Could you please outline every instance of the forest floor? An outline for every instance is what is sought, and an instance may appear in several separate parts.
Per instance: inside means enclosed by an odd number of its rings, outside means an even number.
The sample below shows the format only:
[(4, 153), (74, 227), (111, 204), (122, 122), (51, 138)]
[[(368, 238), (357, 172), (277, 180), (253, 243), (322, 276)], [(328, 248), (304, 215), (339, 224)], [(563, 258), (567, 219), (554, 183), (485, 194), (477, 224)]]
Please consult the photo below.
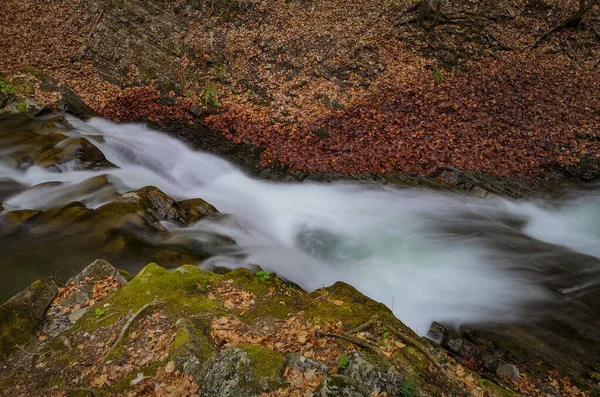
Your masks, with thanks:
[[(544, 34), (570, 17), (577, 9), (577, 0), (443, 1), (442, 11), (449, 19), (427, 30), (416, 19), (420, 3), (409, 0), (252, 1), (230, 0), (199, 5), (192, 1), (149, 2), (131, 1), (126, 7), (111, 0), (78, 1), (6, 0), (0, 6), (3, 15), (10, 15), (10, 22), (0, 26), (0, 71), (13, 74), (26, 65), (43, 70), (71, 87), (102, 116), (118, 121), (151, 120), (160, 126), (166, 119), (197, 119), (235, 142), (249, 143), (263, 148), (262, 165), (282, 165), (305, 172), (336, 172), (344, 174), (391, 173), (428, 176), (441, 167), (452, 167), (465, 172), (479, 171), (499, 176), (541, 179), (578, 175), (590, 180), (598, 176), (597, 157), (600, 147), (600, 6), (592, 7), (579, 26), (557, 30), (540, 41)], [(593, 161), (591, 174), (577, 167)]]

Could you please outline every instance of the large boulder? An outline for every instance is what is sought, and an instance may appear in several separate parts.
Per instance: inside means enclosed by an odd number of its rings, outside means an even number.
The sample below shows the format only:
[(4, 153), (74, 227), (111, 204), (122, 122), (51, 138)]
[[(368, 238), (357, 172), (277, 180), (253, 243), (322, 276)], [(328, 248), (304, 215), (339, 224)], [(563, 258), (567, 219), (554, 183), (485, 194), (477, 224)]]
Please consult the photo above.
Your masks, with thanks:
[(359, 382), (349, 376), (341, 375), (333, 375), (322, 382), (313, 393), (312, 397), (367, 397), (370, 395), (366, 388)]
[(28, 341), (33, 335), (44, 315), (44, 312), (51, 303), (58, 291), (58, 286), (54, 280), (50, 279), (38, 280), (0, 306), (0, 357), (4, 355), (14, 348), (18, 344), (22, 344)]
[(131, 206), (140, 208), (149, 215), (156, 221), (169, 221), (181, 225), (186, 224), (190, 218), (190, 216), (183, 207), (178, 204), (174, 199), (167, 195), (157, 188), (153, 186), (147, 186), (136, 191), (128, 192), (122, 195), (111, 204), (127, 204)]
[(404, 377), (398, 372), (390, 362), (383, 360), (374, 354), (362, 353), (354, 351), (348, 356), (348, 364), (344, 369), (340, 370), (340, 374), (345, 375), (355, 380), (364, 386), (370, 394), (375, 393), (379, 394), (384, 392), (391, 396), (401, 395)]
[(204, 375), (202, 379), (201, 388), (202, 395), (214, 397), (252, 397), (264, 392), (273, 391), (285, 385), (281, 375), (284, 357), (267, 348), (256, 345), (240, 345), (235, 347), (231, 347), (221, 352), (212, 359), (206, 362), (203, 369)]

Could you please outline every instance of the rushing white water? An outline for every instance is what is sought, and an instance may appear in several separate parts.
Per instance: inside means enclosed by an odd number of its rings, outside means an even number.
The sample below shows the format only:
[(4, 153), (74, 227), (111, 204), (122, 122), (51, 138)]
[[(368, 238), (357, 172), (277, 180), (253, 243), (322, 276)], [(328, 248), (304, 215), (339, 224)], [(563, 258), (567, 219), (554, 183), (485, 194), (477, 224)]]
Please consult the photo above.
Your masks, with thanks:
[[(536, 271), (544, 271), (532, 256), (505, 245), (500, 249), (498, 235), (509, 235), (524, 244), (533, 239), (563, 246), (584, 254), (600, 257), (600, 201), (597, 196), (589, 195), (574, 203), (558, 208), (532, 202), (516, 202), (500, 199), (484, 200), (458, 195), (412, 189), (396, 189), (365, 184), (274, 183), (252, 179), (229, 163), (215, 156), (193, 151), (178, 140), (139, 125), (119, 125), (100, 119), (94, 119), (86, 123), (70, 117), (74, 135), (103, 136), (102, 143), (91, 140), (117, 168), (96, 172), (76, 171), (66, 165), (60, 174), (34, 167), (22, 171), (0, 164), (0, 175), (30, 186), (49, 181), (63, 181), (68, 183), (45, 190), (43, 196), (27, 191), (9, 198), (4, 204), (7, 209), (44, 208), (54, 205), (69, 187), (95, 175), (108, 174), (116, 181), (119, 191), (124, 192), (152, 184), (177, 199), (202, 197), (224, 213), (232, 214), (235, 221), (226, 223), (206, 220), (193, 225), (190, 229), (214, 232), (232, 237), (237, 243), (236, 252), (226, 251), (202, 264), (234, 267), (255, 264), (289, 279), (310, 290), (329, 285), (338, 280), (348, 282), (367, 295), (388, 305), (400, 319), (419, 333), (426, 333), (432, 321), (460, 324), (472, 322), (521, 320), (531, 313), (523, 308), (532, 303), (547, 302), (555, 299), (557, 291), (518, 270), (526, 263)], [(574, 281), (561, 287), (565, 290), (582, 287)], [(599, 283), (597, 279), (589, 281), (583, 288)]]

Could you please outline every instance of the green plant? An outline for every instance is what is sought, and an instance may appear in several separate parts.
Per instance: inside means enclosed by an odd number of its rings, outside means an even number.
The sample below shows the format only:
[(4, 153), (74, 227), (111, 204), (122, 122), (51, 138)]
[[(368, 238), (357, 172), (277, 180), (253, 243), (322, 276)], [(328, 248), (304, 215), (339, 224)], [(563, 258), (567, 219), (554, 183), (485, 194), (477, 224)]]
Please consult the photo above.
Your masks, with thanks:
[(381, 336), (385, 339), (389, 338), (389, 330), (387, 326), (383, 326), (380, 332)]
[(208, 82), (206, 85), (204, 90), (203, 103), (205, 106), (211, 104), (218, 108), (219, 103), (216, 85), (212, 82)]
[(267, 272), (263, 270), (262, 270), (258, 272), (257, 271), (256, 275), (261, 281), (265, 282), (269, 280), (270, 278), (270, 273)]
[(417, 381), (418, 377), (417, 376), (413, 374), (414, 375), (410, 375), (403, 380), (400, 386), (400, 391), (402, 396), (405, 397), (414, 397), (416, 394), (417, 385)]
[(97, 308), (96, 307), (95, 312), (96, 317), (100, 317), (104, 315), (105, 314), (104, 310), (100, 309), (101, 308)]
[(25, 113), (27, 110), (27, 104), (23, 102), (22, 103), (18, 103), (16, 106), (18, 111), (21, 113)]
[(345, 353), (338, 358), (337, 363), (338, 369), (344, 369), (348, 366), (349, 362), (348, 355)]
[(433, 74), (433, 78), (436, 85), (437, 85), (441, 84), (442, 80), (442, 74), (440, 70), (438, 69), (434, 69)]
[(223, 66), (225, 65), (219, 65), (218, 67), (219, 75), (219, 79), (222, 83), (226, 83), (227, 81), (227, 72), (225, 67)]
[(8, 84), (3, 81), (0, 80), (0, 92), (4, 93), (5, 94), (14, 94), (15, 92), (14, 88), (12, 85)]

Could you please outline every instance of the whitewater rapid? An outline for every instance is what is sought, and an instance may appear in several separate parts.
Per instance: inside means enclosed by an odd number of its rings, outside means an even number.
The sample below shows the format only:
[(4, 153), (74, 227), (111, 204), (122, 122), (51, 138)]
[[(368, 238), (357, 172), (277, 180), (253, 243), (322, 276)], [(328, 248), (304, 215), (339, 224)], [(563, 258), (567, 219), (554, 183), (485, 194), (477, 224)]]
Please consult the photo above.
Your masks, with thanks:
[[(99, 118), (85, 122), (68, 117), (74, 128), (65, 135), (85, 135), (119, 168), (99, 171), (77, 171), (67, 164), (60, 174), (36, 167), (21, 171), (0, 163), (0, 177), (8, 177), (28, 186), (50, 181), (68, 182), (46, 191), (43, 197), (27, 191), (11, 197), (4, 203), (5, 209), (46, 208), (56, 205), (64, 190), (95, 175), (109, 174), (121, 193), (152, 184), (178, 200), (199, 197), (214, 205), (220, 212), (232, 215), (232, 221), (225, 223), (207, 219), (181, 230), (193, 236), (196, 231), (216, 233), (234, 238), (237, 248), (224, 247), (223, 252), (197, 265), (235, 267), (256, 265), (289, 279), (309, 290), (344, 281), (391, 308), (400, 319), (420, 334), (426, 334), (432, 320), (449, 324), (526, 321), (541, 308), (572, 292), (598, 287), (600, 248), (600, 197), (594, 192), (578, 195), (564, 202), (518, 201), (497, 198), (484, 200), (460, 194), (349, 183), (276, 183), (253, 179), (228, 162), (213, 155), (194, 151), (178, 140), (140, 125), (115, 124)], [(587, 278), (581, 276), (581, 268), (555, 270), (573, 252), (592, 257), (586, 266)]]

